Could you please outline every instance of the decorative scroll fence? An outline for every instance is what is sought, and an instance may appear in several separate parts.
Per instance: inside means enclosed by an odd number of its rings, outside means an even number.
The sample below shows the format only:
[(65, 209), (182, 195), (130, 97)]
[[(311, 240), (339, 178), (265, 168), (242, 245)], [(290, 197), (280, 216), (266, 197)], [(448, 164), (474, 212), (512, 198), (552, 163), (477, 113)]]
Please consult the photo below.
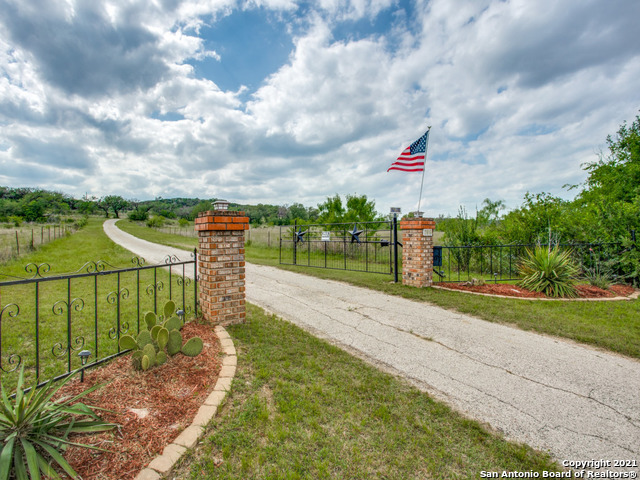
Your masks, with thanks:
[(48, 379), (65, 377), (82, 367), (79, 351), (88, 349), (91, 355), (86, 367), (97, 365), (123, 353), (119, 346), (120, 335), (127, 333), (138, 334), (145, 311), (160, 311), (167, 300), (171, 299), (177, 304), (182, 316), (198, 315), (197, 254), (195, 250), (190, 261), (180, 261), (176, 256), (167, 256), (163, 264), (145, 265), (143, 259), (134, 256), (131, 268), (117, 268), (101, 260), (88, 262), (75, 273), (62, 275), (53, 275), (49, 264), (30, 264), (25, 267), (26, 278), (0, 274), (5, 280), (0, 283), (0, 372), (4, 384), (13, 385), (19, 368), (24, 365), (27, 376), (43, 383)]
[[(447, 282), (460, 282), (469, 281), (474, 278), (481, 279), (485, 281), (514, 281), (519, 279), (517, 266), (520, 259), (524, 257), (526, 250), (535, 248), (538, 244), (514, 244), (510, 245), (454, 246), (434, 247), (434, 272), (433, 279), (434, 283)], [(592, 269), (619, 253), (620, 243), (561, 243), (560, 248), (571, 250), (573, 257), (583, 269)], [(541, 247), (548, 247), (548, 244), (542, 244)]]

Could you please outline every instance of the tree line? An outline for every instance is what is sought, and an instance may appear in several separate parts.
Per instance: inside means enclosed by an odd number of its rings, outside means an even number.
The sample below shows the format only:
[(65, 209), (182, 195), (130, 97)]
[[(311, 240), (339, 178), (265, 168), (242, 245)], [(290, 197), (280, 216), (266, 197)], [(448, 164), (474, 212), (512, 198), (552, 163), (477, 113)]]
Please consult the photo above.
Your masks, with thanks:
[[(95, 197), (76, 199), (64, 193), (31, 188), (14, 188), (0, 186), (0, 223), (11, 223), (17, 226), (24, 222), (39, 222), (58, 221), (61, 216), (78, 214), (83, 215), (103, 215), (107, 217), (121, 218), (123, 214), (134, 221), (147, 221), (155, 219), (161, 223), (163, 219), (173, 219), (193, 221), (200, 212), (214, 209), (213, 204), (218, 198), (205, 199), (195, 198), (158, 198), (142, 201), (131, 199), (126, 199), (118, 195), (109, 195), (99, 198)], [(337, 194), (315, 207), (307, 207), (297, 202), (282, 205), (264, 204), (250, 205), (230, 202), (229, 209), (245, 211), (253, 225), (285, 225), (295, 223), (328, 223), (358, 221), (371, 221), (380, 217), (375, 210), (375, 202), (364, 195), (347, 195), (344, 204), (341, 196)]]

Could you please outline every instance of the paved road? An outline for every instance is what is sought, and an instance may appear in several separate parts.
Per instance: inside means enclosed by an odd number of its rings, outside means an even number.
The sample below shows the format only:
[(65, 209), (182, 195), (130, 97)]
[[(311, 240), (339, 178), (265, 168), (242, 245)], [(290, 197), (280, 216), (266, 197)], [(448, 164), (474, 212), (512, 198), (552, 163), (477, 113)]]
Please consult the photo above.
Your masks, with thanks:
[[(640, 362), (561, 339), (544, 336), (481, 320), (434, 306), (332, 281), (328, 281), (267, 267), (246, 264), (247, 300), (332, 342), (387, 370), (395, 372), (468, 416), (489, 424), (510, 438), (550, 452), (557, 460), (640, 460)], [(119, 236), (111, 238), (137, 254), (152, 259), (141, 240)], [(113, 225), (105, 224), (105, 229), (110, 236)], [(164, 255), (172, 249), (161, 247)]]

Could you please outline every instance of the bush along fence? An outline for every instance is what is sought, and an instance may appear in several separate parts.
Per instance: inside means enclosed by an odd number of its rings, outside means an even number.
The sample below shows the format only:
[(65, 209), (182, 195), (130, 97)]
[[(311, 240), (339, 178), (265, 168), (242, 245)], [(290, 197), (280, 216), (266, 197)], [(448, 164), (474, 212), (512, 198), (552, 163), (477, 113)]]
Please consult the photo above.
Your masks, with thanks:
[[(512, 244), (509, 245), (438, 246), (433, 246), (434, 283), (449, 282), (464, 282), (476, 279), (487, 282), (514, 281), (519, 280), (518, 269), (518, 263), (524, 256), (527, 250), (533, 250), (536, 246), (553, 247), (557, 244)], [(577, 264), (584, 270), (603, 268), (606, 263), (619, 254), (621, 247), (621, 243), (559, 243), (558, 246), (563, 250), (568, 250)]]
[(36, 380), (42, 383), (51, 378), (62, 378), (84, 367), (97, 365), (126, 352), (119, 345), (120, 336), (139, 332), (145, 311), (157, 313), (168, 300), (173, 300), (177, 306), (181, 319), (198, 314), (197, 254), (194, 250), (189, 261), (181, 261), (174, 256), (167, 256), (163, 264), (145, 265), (143, 259), (134, 257), (130, 268), (118, 268), (103, 261), (91, 261), (72, 274), (55, 275), (51, 273), (51, 266), (45, 263), (26, 265), (24, 278), (0, 274), (0, 373), (4, 385), (13, 385), (21, 366), (25, 366), (25, 373), (32, 383)]

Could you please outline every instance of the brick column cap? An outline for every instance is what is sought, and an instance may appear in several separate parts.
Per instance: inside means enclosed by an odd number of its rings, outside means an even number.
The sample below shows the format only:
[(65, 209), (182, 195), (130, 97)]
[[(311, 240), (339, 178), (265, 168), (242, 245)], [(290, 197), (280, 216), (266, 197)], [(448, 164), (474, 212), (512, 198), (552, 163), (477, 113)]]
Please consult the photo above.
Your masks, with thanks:
[(240, 211), (219, 210), (200, 212), (195, 220), (195, 231), (228, 230), (249, 230), (249, 217), (245, 216), (245, 212)]
[(400, 221), (400, 230), (420, 230), (428, 228), (435, 229), (436, 224), (435, 219), (431, 218), (410, 218), (404, 219)]

